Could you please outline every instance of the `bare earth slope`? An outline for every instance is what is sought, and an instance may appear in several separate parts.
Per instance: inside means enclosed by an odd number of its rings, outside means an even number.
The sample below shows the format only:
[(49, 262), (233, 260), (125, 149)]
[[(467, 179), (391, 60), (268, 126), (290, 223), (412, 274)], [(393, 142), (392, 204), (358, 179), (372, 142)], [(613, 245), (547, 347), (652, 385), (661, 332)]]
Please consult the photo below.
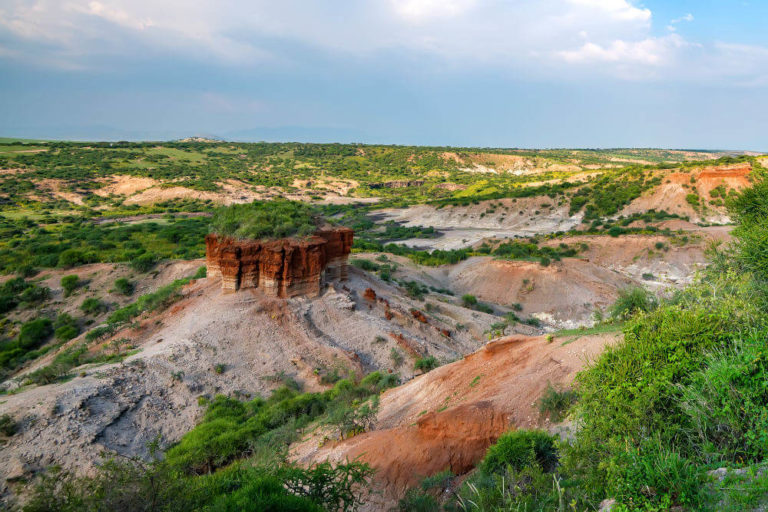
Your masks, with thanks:
[(618, 339), (617, 335), (582, 336), (576, 339), (555, 339), (549, 344), (546, 337), (511, 336), (488, 343), (484, 348), (458, 361), (432, 371), (383, 394), (374, 430), (340, 442), (328, 442), (318, 448), (318, 439), (312, 435), (294, 447), (292, 457), (303, 463), (328, 460), (335, 461), (358, 458), (371, 464), (377, 471), (374, 478), (376, 490), (369, 498), (364, 510), (385, 510), (410, 487), (425, 477), (449, 468), (456, 475), (464, 474), (473, 467), (499, 435), (508, 429), (546, 425), (539, 416), (535, 403), (550, 382), (554, 385), (568, 384), (589, 359), (599, 354), (605, 345)]

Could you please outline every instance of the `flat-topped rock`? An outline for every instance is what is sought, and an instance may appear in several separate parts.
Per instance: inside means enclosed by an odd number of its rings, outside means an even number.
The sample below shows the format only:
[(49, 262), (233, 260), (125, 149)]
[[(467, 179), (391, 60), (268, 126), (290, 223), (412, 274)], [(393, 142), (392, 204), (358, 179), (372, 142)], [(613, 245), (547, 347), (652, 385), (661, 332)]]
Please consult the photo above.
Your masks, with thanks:
[(348, 256), (351, 250), (354, 233), (350, 228), (319, 229), (313, 236), (302, 239), (289, 238), (276, 240), (243, 240), (211, 234), (206, 236), (206, 254), (208, 277), (221, 277), (223, 289), (233, 291), (246, 288), (260, 288), (268, 295), (278, 297), (317, 296), (323, 284), (331, 280), (347, 280)]

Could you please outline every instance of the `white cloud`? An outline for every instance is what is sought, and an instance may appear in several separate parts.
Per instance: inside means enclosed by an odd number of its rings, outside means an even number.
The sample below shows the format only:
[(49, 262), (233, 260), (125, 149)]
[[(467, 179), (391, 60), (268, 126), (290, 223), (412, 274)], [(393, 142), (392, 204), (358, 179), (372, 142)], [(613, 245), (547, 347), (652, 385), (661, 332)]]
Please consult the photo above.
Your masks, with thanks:
[[(149, 18), (145, 18), (137, 17), (123, 10), (111, 8), (98, 1), (92, 1), (88, 3), (87, 8), (81, 11), (94, 16), (102, 18), (107, 21), (120, 26), (136, 30), (143, 30), (152, 26), (154, 22)], [(75, 9), (81, 10), (80, 6), (75, 6)]]
[(694, 20), (694, 16), (690, 13), (688, 13), (688, 14), (672, 20), (669, 22), (672, 24), (677, 24), (683, 22), (690, 22)]
[(558, 54), (566, 61), (572, 63), (599, 62), (605, 62), (629, 64), (641, 64), (655, 66), (662, 64), (669, 59), (672, 50), (684, 46), (686, 42), (679, 36), (675, 34), (660, 38), (649, 38), (638, 41), (631, 41), (615, 40), (604, 46), (599, 44), (589, 42), (575, 50), (562, 51)]
[[(708, 66), (723, 76), (761, 76), (768, 59), (751, 49), (712, 45), (702, 49), (670, 30), (664, 37), (653, 33), (653, 13), (636, 0), (221, 0), (217, 2), (175, 0), (4, 0), (0, 12), (0, 36), (5, 44), (0, 59), (16, 59), (70, 68), (87, 67), (94, 57), (181, 58), (257, 69), (264, 65), (292, 66), (296, 48), (308, 48), (334, 59), (378, 63), (386, 61), (384, 54), (404, 55), (425, 67), (440, 66), (562, 79), (599, 74), (631, 79), (651, 77), (679, 77), (709, 76)], [(669, 28), (694, 18), (688, 13), (668, 24)]]
[(646, 22), (651, 20), (652, 13), (649, 9), (636, 7), (627, 0), (569, 0), (570, 3), (580, 6), (602, 11), (609, 14), (613, 18), (617, 20), (628, 21), (642, 21)]
[(459, 15), (472, 7), (476, 3), (475, 0), (390, 0), (395, 12), (402, 17), (409, 20), (418, 21), (425, 19)]

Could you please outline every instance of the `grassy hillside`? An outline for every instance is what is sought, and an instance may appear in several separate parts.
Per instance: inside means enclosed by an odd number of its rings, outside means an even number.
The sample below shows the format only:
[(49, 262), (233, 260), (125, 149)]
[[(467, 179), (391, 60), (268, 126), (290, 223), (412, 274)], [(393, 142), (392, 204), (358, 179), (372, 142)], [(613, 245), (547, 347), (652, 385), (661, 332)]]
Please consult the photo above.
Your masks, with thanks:
[[(202, 191), (218, 191), (229, 180), (237, 180), (242, 187), (275, 187), (284, 193), (295, 191), (300, 180), (315, 182), (308, 185), (318, 200), (328, 194), (327, 180), (344, 180), (352, 187), (351, 196), (389, 199), (400, 204), (440, 199), (469, 200), (480, 197), (499, 197), (517, 193), (516, 188), (530, 184), (575, 177), (589, 178), (585, 173), (676, 164), (691, 161), (709, 161), (725, 155), (719, 153), (648, 150), (529, 150), (347, 145), (336, 144), (188, 142), (164, 143), (79, 143), (57, 142), (20, 144), (10, 140), (0, 144), (0, 168), (15, 169), (15, 174), (3, 178), (0, 192), (19, 207), (45, 201), (40, 194), (30, 197), (29, 191), (38, 187), (35, 182), (45, 179), (62, 180), (57, 185), (61, 190), (82, 196), (86, 205), (93, 207), (115, 206), (114, 201), (93, 193), (105, 186), (104, 178), (116, 175), (150, 177), (160, 182)], [(409, 182), (409, 187), (391, 188), (390, 182)]]

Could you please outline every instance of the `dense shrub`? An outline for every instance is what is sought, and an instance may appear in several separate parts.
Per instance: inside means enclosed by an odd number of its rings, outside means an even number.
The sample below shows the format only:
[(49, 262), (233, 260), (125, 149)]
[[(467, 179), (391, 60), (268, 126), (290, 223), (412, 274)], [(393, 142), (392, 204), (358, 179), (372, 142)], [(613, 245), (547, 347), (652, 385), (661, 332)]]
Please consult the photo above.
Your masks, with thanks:
[(98, 260), (94, 253), (84, 251), (77, 249), (67, 249), (60, 253), (58, 257), (58, 267), (69, 268), (75, 266), (90, 263)]
[(517, 471), (536, 464), (546, 471), (553, 471), (558, 460), (555, 442), (555, 437), (543, 431), (535, 430), (516, 430), (503, 434), (488, 450), (479, 467), (485, 474), (502, 473), (508, 466)]
[(80, 310), (84, 313), (88, 315), (96, 315), (107, 310), (107, 305), (103, 302), (97, 298), (91, 297), (86, 298), (80, 306)]
[(18, 428), (18, 424), (9, 414), (0, 415), (0, 433), (8, 437), (13, 436), (17, 432)]
[(80, 477), (55, 469), (39, 477), (28, 501), (23, 508), (24, 512), (97, 512), (107, 510), (126, 512), (142, 512), (153, 510), (169, 512), (210, 511), (316, 512), (331, 511), (350, 512), (361, 504), (361, 491), (372, 472), (368, 466), (357, 462), (334, 465), (325, 462), (305, 469), (280, 461), (276, 463), (235, 464), (213, 474), (189, 477), (180, 476), (159, 458), (147, 463), (138, 459), (112, 458), (98, 466), (93, 477)]
[(49, 318), (38, 318), (24, 323), (19, 331), (18, 340), (19, 346), (24, 349), (28, 349), (35, 348), (41, 344), (53, 334), (53, 324)]
[(650, 293), (642, 288), (638, 287), (631, 287), (619, 291), (618, 297), (610, 309), (611, 317), (618, 320), (624, 320), (640, 312), (648, 312), (655, 308), (657, 304), (655, 297)]
[(126, 278), (119, 278), (114, 282), (115, 290), (119, 293), (127, 296), (132, 294), (134, 290), (134, 285)]
[(38, 304), (46, 300), (50, 297), (50, 289), (46, 287), (41, 287), (33, 283), (27, 281), (21, 277), (17, 277), (8, 280), (0, 286), (0, 315), (12, 310), (18, 306)]
[(62, 277), (60, 283), (64, 291), (64, 295), (68, 296), (78, 287), (79, 283), (79, 277), (76, 275), (69, 275)]
[(764, 345), (768, 332), (758, 331), (751, 334), (732, 348), (714, 351), (708, 355), (701, 370), (693, 374), (681, 397), (683, 410), (691, 427), (689, 442), (693, 445), (705, 447), (707, 458), (728, 460), (732, 462), (759, 461), (768, 458), (768, 395), (764, 392), (768, 378), (768, 346)]
[(68, 341), (76, 337), (80, 331), (79, 327), (75, 319), (68, 314), (64, 313), (57, 316), (57, 317), (53, 325), (55, 338), (59, 341)]
[[(274, 448), (295, 439), (295, 430), (327, 413), (329, 423), (338, 425), (343, 434), (351, 429), (363, 427), (360, 423), (370, 419), (359, 412), (366, 407), (365, 399), (399, 383), (397, 377), (374, 372), (357, 384), (347, 379), (339, 380), (332, 389), (322, 393), (302, 393), (285, 386), (279, 388), (266, 400), (260, 398), (247, 402), (220, 396), (211, 401), (201, 423), (181, 439), (179, 443), (166, 452), (166, 460), (172, 467), (189, 474), (203, 474), (224, 466), (248, 454), (255, 444), (266, 443)], [(369, 407), (363, 413), (372, 412)]]
[(135, 270), (139, 272), (147, 272), (153, 268), (157, 262), (157, 256), (152, 253), (144, 253), (130, 261), (130, 266)]
[(255, 201), (249, 204), (237, 204), (221, 208), (216, 211), (211, 222), (212, 231), (219, 234), (239, 238), (251, 238), (256, 239), (281, 238), (295, 236), (302, 237), (310, 235), (316, 231), (318, 223), (318, 214), (314, 208), (306, 203), (277, 199), (272, 201)]
[(439, 363), (434, 356), (425, 356), (427, 357), (418, 358), (414, 363), (414, 370), (421, 371), (426, 373), (438, 367)]
[(180, 291), (183, 286), (189, 283), (190, 278), (176, 280), (171, 283), (160, 288), (153, 292), (141, 296), (133, 303), (114, 311), (108, 318), (107, 322), (111, 324), (119, 324), (127, 322), (147, 311), (153, 311), (164, 307), (180, 297)]

